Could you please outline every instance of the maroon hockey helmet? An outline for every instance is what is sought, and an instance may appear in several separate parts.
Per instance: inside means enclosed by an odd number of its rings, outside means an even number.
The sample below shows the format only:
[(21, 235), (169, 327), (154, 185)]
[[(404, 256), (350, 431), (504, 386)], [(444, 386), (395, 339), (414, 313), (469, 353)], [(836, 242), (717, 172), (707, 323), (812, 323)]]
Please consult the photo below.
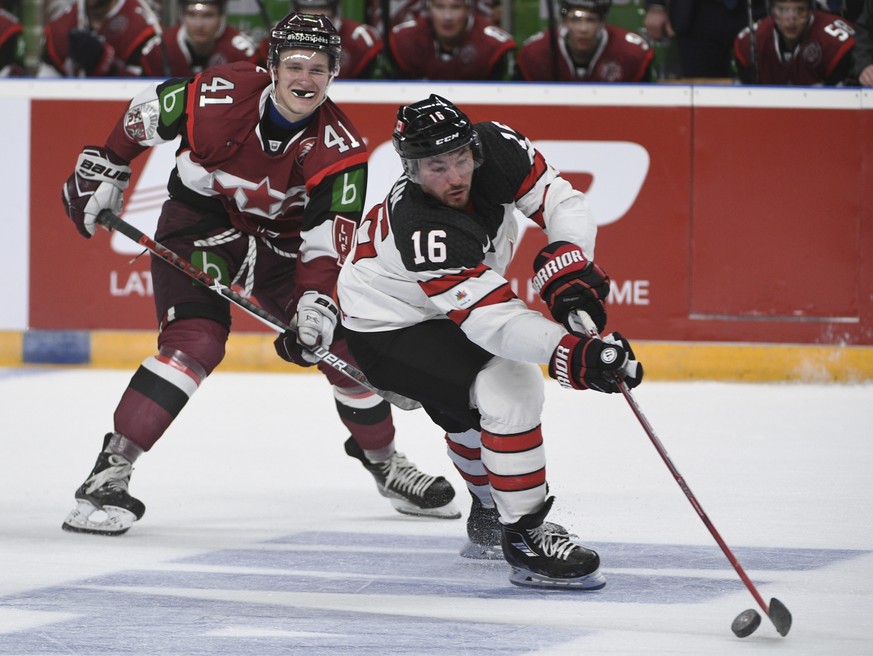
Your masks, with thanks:
[(601, 19), (605, 19), (612, 5), (612, 0), (560, 0), (561, 13), (562, 17), (574, 11), (583, 11), (597, 14)]
[(279, 61), (279, 52), (286, 49), (295, 48), (325, 52), (330, 58), (331, 75), (335, 76), (339, 73), (341, 48), (341, 39), (331, 20), (320, 14), (311, 14), (292, 12), (279, 22), (271, 31), (268, 54), (268, 64), (271, 69), (275, 68)]
[(208, 5), (217, 7), (217, 8), (221, 14), (225, 14), (227, 2), (227, 0), (179, 0), (179, 6), (180, 10), (184, 9), (186, 6), (195, 5)]

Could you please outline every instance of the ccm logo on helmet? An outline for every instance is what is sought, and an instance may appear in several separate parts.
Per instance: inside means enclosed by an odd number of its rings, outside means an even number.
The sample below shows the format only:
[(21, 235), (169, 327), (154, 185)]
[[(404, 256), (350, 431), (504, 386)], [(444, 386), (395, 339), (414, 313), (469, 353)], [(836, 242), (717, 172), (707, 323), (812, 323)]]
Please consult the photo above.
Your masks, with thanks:
[(587, 261), (578, 250), (573, 250), (565, 253), (558, 257), (548, 262), (543, 268), (538, 271), (536, 275), (532, 280), (532, 284), (535, 290), (539, 293), (543, 285), (560, 271), (574, 263), (578, 262), (587, 264)]
[(449, 142), (454, 139), (460, 136), (459, 131), (448, 136), (435, 140), (434, 145), (440, 145)]

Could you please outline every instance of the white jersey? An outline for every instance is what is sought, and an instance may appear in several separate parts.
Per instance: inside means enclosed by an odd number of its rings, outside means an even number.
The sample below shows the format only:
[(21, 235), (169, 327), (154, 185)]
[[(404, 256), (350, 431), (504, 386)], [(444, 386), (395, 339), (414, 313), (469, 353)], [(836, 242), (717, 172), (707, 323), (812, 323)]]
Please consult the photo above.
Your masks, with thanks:
[(339, 272), (338, 289), (343, 325), (356, 333), (396, 330), (439, 318), (456, 322), (470, 340), (498, 357), (546, 364), (566, 329), (530, 308), (515, 295), (504, 275), (512, 256), (517, 234), (515, 208), (545, 230), (550, 241), (562, 240), (576, 244), (592, 260), (597, 227), (583, 193), (576, 190), (554, 170), (524, 136), (504, 125), (492, 122), (476, 124), (485, 162), (474, 172), (470, 203), (464, 211), (448, 207), (425, 193), (405, 175), (398, 180), (383, 203), (373, 208), (358, 228), (355, 248)]

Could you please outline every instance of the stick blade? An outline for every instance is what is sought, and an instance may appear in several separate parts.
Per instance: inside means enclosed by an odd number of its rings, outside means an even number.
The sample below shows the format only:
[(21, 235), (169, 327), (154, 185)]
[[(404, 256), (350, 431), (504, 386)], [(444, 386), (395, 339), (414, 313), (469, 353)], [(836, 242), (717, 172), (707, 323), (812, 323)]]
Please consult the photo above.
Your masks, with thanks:
[(791, 614), (787, 608), (782, 602), (775, 598), (771, 598), (769, 606), (769, 617), (780, 635), (787, 636), (792, 624), (792, 618)]

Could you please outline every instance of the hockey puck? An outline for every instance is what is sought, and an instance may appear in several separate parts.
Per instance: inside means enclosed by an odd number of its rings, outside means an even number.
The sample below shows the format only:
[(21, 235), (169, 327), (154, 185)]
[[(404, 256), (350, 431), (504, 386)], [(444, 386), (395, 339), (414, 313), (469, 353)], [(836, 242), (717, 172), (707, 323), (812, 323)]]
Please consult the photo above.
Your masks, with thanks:
[(750, 635), (757, 629), (760, 624), (762, 619), (760, 614), (754, 609), (749, 609), (739, 614), (734, 620), (731, 626), (733, 633), (740, 638), (744, 638)]

